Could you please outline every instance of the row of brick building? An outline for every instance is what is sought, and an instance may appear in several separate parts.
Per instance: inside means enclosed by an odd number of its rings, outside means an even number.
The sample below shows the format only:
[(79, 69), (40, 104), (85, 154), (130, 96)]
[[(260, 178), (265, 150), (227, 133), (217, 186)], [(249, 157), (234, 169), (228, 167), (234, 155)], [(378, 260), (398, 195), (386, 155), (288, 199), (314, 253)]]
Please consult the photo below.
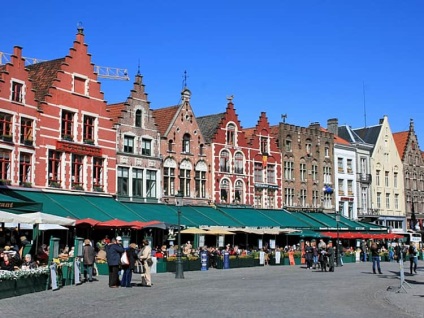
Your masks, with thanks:
[(359, 129), (338, 125), (337, 119), (329, 119), (326, 129), (314, 122), (308, 127), (295, 126), (284, 122), (271, 126), (264, 112), (260, 112), (255, 128), (242, 128), (231, 96), (221, 113), (196, 118), (190, 101), (191, 93), (187, 86), (182, 90), (180, 102), (174, 106), (151, 110), (141, 75), (137, 74), (129, 95), (122, 103), (107, 105), (84, 38), (83, 30), (79, 28), (73, 46), (65, 58), (29, 65), (22, 55), (22, 49), (15, 46), (9, 62), (0, 66), (0, 181), (7, 188), (22, 188), (116, 196), (121, 201), (158, 203), (173, 202), (177, 192), (181, 190), (187, 204), (196, 205), (249, 205), (261, 209), (313, 210), (328, 212), (338, 211), (349, 218), (373, 220), (380, 224), (398, 229), (407, 229), (412, 208), (422, 226), (424, 195), (424, 166), (412, 120), (409, 131), (392, 134), (387, 117), (383, 118), (378, 125)]

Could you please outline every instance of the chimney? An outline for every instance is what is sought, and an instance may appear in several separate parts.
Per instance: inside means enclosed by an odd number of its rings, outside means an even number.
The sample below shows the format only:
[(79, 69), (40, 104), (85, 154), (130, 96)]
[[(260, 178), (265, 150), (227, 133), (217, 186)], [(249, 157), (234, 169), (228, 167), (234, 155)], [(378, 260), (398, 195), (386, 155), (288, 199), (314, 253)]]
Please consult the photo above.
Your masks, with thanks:
[(337, 118), (327, 119), (327, 129), (328, 131), (336, 136), (338, 135), (338, 120)]

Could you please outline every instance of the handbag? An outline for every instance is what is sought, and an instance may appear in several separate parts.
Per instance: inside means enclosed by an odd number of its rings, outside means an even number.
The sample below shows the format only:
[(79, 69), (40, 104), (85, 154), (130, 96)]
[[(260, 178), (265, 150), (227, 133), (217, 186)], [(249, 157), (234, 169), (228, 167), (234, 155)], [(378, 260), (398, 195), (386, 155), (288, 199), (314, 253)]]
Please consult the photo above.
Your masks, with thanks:
[(140, 261), (136, 261), (134, 267), (133, 272), (135, 273), (142, 274), (143, 272), (143, 266), (141, 262)]
[(150, 268), (153, 264), (153, 260), (150, 258), (149, 258), (145, 261), (147, 261), (147, 264)]
[(129, 265), (129, 262), (128, 257), (126, 252), (124, 252), (121, 256), (121, 265)]

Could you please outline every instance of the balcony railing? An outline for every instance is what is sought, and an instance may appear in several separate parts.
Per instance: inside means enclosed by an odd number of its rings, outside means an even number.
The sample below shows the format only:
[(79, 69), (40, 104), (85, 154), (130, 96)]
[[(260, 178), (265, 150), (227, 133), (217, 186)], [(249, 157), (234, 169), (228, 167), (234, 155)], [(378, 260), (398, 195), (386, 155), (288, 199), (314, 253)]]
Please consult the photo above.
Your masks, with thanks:
[(371, 181), (371, 174), (358, 173), (357, 176), (357, 180), (362, 183), (370, 183)]

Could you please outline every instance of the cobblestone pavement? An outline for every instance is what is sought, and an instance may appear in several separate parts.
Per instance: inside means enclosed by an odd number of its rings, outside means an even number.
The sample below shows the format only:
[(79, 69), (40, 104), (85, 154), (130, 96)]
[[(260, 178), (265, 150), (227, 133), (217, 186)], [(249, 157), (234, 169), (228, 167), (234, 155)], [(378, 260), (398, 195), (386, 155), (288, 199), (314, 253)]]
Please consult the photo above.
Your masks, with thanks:
[(399, 263), (382, 263), (383, 275), (372, 274), (371, 263), (349, 263), (335, 269), (334, 273), (309, 270), (302, 266), (270, 266), (222, 270), (212, 269), (208, 271), (184, 272), (185, 279), (176, 279), (172, 273), (152, 274), (154, 286), (150, 288), (137, 286), (140, 281), (139, 275), (133, 275), (133, 288), (108, 288), (108, 276), (99, 276), (97, 281), (76, 286), (67, 286), (55, 291), (47, 291), (0, 300), (0, 317), (9, 317), (142, 317), (282, 317), (372, 317), (377, 318), (424, 317), (424, 261), (419, 261), (418, 275), (409, 276), (409, 262), (405, 263), (405, 283), (398, 293), (400, 285)]

